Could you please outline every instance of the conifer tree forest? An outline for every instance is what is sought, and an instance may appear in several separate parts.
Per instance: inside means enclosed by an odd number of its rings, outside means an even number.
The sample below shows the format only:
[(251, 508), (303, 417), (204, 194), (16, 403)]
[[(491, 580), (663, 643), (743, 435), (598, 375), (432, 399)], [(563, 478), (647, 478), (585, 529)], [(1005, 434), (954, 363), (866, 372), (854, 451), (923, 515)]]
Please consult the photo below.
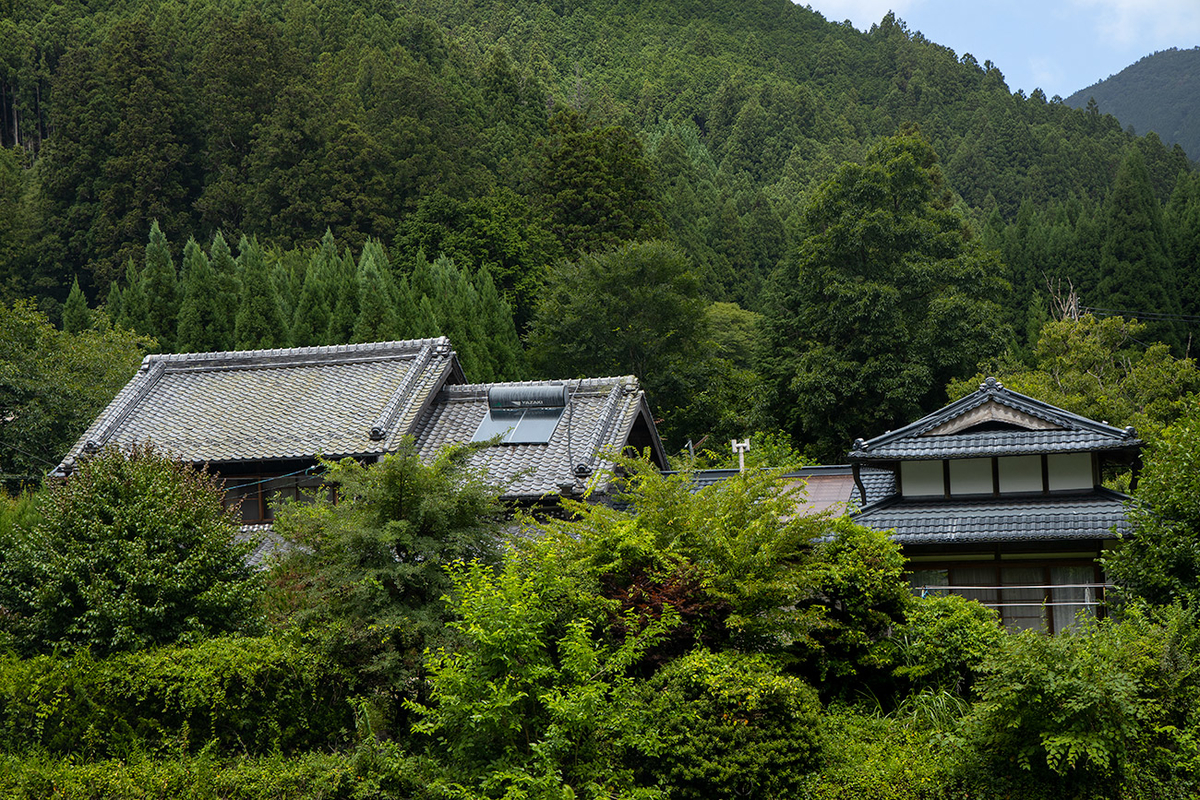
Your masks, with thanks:
[[(1030, 352), (1050, 311), (1047, 285), (1070, 284), (1087, 307), (1148, 322), (1148, 334), (1184, 355), (1200, 294), (1194, 283), (1200, 177), (1182, 149), (1127, 132), (1117, 119), (1041, 94), (1010, 93), (996, 64), (932, 43), (890, 14), (865, 33), (778, 0), (743, 3), (497, 3), (159, 2), (116, 3), (14, 2), (0, 23), (0, 290), (7, 301), (32, 297), (55, 324), (64, 323), (72, 285), (116, 324), (154, 338), (159, 351), (288, 346), (445, 334), (454, 340), (471, 380), (572, 376), (536, 342), (559, 341), (584, 320), (556, 318), (547, 307), (565, 265), (655, 240), (677, 249), (689, 276), (679, 303), (731, 304), (757, 321), (749, 357), (728, 358), (727, 325), (697, 324), (658, 353), (620, 364), (583, 354), (572, 370), (641, 371), (670, 445), (779, 428), (813, 459), (836, 459), (849, 438), (874, 435), (944, 401), (944, 384), (1012, 346)], [(809, 256), (832, 221), (846, 170), (865, 163), (888, 169), (881, 141), (904, 137), (930, 184), (911, 195), (929, 208), (898, 227), (934, 213), (960, 232), (973, 266), (959, 277), (971, 289), (954, 300), (980, 336), (957, 330), (952, 358), (916, 332), (939, 324), (928, 309), (902, 309), (914, 348), (891, 377), (866, 379), (851, 399), (824, 390), (817, 406), (872, 405), (830, 426), (796, 417), (795, 394), (842, 383), (847, 366), (770, 345), (823, 314), (844, 314), (822, 304)], [(844, 359), (861, 365), (893, 346), (895, 317), (875, 325)], [(900, 262), (883, 283), (913, 280)]]
[[(1199, 791), (1200, 521), (1195, 495), (1200, 378), (1191, 354), (1200, 314), (1200, 178), (1195, 157), (1090, 106), (1009, 90), (998, 64), (930, 41), (890, 13), (866, 33), (785, 0), (0, 0), (0, 483), (0, 796), (283, 798), (788, 798), (1191, 797)], [(343, 500), (281, 509), (276, 530), (302, 547), (268, 572), (250, 575), (214, 482), (149, 448), (95, 458), (84, 481), (42, 485), (42, 478), (150, 353), (296, 347), (447, 335), (470, 382), (637, 374), (676, 467), (731, 465), (718, 443), (754, 435), (753, 467), (842, 462), (853, 440), (897, 428), (973, 389), (986, 374), (1079, 414), (1136, 427), (1149, 446), (1133, 524), (1144, 536), (1105, 565), (1123, 586), (1123, 611), (1055, 637), (1005, 633), (990, 610), (956, 597), (912, 598), (896, 544), (845, 519), (792, 517), (788, 489), (758, 471), (700, 492), (633, 459), (621, 466), (632, 514), (582, 503), (555, 519), (515, 518), (457, 448), (423, 464), (407, 446), (381, 465), (326, 464)], [(141, 587), (128, 603), (107, 600), (112, 587)], [(1133, 490), (1127, 474), (1106, 476), (1114, 489)]]

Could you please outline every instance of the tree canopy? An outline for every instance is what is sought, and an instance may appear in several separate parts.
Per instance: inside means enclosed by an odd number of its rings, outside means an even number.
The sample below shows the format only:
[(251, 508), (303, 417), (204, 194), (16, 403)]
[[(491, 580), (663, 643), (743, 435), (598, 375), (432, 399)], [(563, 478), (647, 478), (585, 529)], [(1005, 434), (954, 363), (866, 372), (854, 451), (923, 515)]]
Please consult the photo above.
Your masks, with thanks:
[(846, 164), (816, 190), (804, 213), (804, 236), (791, 260), (778, 272), (766, 326), (769, 350), (763, 365), (777, 389), (777, 414), (814, 457), (836, 460), (856, 437), (872, 437), (931, 411), (945, 399), (941, 387), (954, 377), (970, 373), (983, 358), (1000, 353), (1009, 335), (998, 299), (1009, 289), (998, 255), (980, 245), (966, 222), (954, 209), (933, 149), (916, 134), (889, 138), (871, 150), (864, 164)]
[(132, 376), (153, 341), (113, 326), (105, 315), (99, 314), (92, 326), (73, 333), (58, 330), (30, 302), (17, 302), (11, 305), (0, 303), (0, 479), (9, 492), (38, 485), (49, 470), (53, 469), (80, 435)]

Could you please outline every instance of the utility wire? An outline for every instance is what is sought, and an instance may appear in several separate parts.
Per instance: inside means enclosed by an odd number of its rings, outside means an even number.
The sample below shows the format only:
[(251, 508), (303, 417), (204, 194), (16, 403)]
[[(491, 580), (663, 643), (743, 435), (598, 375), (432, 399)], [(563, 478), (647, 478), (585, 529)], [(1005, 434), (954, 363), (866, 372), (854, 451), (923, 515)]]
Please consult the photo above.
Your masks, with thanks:
[(1119, 309), (1114, 309), (1080, 306), (1080, 311), (1100, 316), (1125, 316), (1135, 318), (1139, 320), (1158, 321), (1175, 321), (1200, 322), (1200, 316), (1194, 315), (1172, 314), (1157, 312), (1142, 312)]
[(272, 481), (297, 475), (309, 473), (316, 469), (315, 465), (304, 469), (281, 475), (268, 477), (256, 481), (225, 487), (226, 492), (234, 490), (258, 485)]
[(11, 449), (49, 465), (53, 467), (57, 467), (57, 463), (49, 460), (43, 456), (32, 453), (21, 448), (10, 442), (6, 442), (0, 441), (1, 444)]

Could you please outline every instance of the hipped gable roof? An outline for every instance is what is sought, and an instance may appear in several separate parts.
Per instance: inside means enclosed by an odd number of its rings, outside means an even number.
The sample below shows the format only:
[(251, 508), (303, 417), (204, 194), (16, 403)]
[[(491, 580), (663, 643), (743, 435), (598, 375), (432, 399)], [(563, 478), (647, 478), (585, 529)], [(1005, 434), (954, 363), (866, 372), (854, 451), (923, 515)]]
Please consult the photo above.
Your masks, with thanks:
[(78, 458), (108, 445), (124, 446), (147, 442), (192, 461), (214, 463), (303, 458), (381, 455), (397, 448), (401, 436), (409, 433), (438, 390), (448, 383), (466, 382), (448, 338), (440, 338), (335, 346), (147, 356), (136, 375), (76, 443), (55, 472), (65, 475)]
[(665, 465), (665, 456), (644, 394), (633, 375), (560, 381), (454, 385), (445, 385), (421, 417), (414, 434), (420, 456), (428, 458), (447, 445), (470, 441), (489, 411), (489, 390), (500, 388), (565, 386), (569, 398), (561, 418), (547, 442), (508, 444), (486, 447), (472, 456), (471, 464), (486, 471), (491, 479), (501, 486), (504, 497), (533, 499), (555, 494), (580, 494), (589, 488), (603, 492), (609, 487), (598, 484), (612, 465), (605, 455), (629, 445), (650, 447), (650, 457), (661, 467)]
[(987, 378), (978, 390), (911, 424), (866, 441), (857, 439), (849, 456), (852, 462), (888, 461), (1126, 450), (1134, 450), (1142, 446), (1132, 427), (1121, 429), (1089, 419), (1006, 388), (994, 378)]

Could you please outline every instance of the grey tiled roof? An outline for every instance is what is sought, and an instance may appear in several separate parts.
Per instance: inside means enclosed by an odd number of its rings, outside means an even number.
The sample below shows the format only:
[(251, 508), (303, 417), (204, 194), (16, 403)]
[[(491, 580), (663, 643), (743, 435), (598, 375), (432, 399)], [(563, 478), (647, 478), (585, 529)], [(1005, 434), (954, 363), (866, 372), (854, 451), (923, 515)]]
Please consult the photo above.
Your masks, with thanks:
[(147, 356), (140, 370), (69, 452), (60, 470), (86, 452), (108, 444), (123, 446), (145, 441), (192, 461), (222, 462), (352, 455), (381, 454), (395, 448), (399, 437), (409, 432), (436, 392), (445, 382), (464, 380), (448, 339), (443, 338), (325, 347)]
[(252, 543), (254, 549), (246, 556), (245, 563), (257, 570), (265, 570), (270, 568), (274, 562), (287, 556), (298, 549), (303, 549), (301, 546), (284, 538), (274, 531), (272, 524), (267, 523), (242, 525), (234, 538), (239, 543)]
[[(977, 391), (915, 422), (867, 441), (857, 440), (849, 456), (852, 461), (884, 461), (906, 459), (931, 459), (1135, 449), (1141, 445), (1132, 428), (1121, 429), (1080, 416), (1006, 388), (990, 377)], [(930, 432), (988, 403), (994, 403), (1040, 421), (1048, 430), (987, 430), (941, 434)]]
[[(867, 467), (862, 467), (861, 472), (861, 477), (866, 493), (866, 501), (860, 505), (866, 506), (880, 501), (896, 493), (895, 473), (890, 470)], [(858, 501), (857, 496), (853, 500)]]
[(1086, 452), (1129, 448), (1130, 439), (1119, 438), (1089, 430), (1007, 430), (1003, 431), (985, 431), (932, 436), (916, 436), (897, 439), (879, 446), (873, 446), (864, 453), (855, 451), (854, 457), (876, 459), (931, 459), (998, 456), (1051, 453)]
[[(414, 436), (420, 455), (427, 459), (448, 445), (471, 440), (488, 411), (488, 388), (567, 384), (570, 397), (568, 405), (548, 442), (498, 445), (486, 448), (472, 456), (471, 466), (486, 470), (492, 480), (501, 485), (503, 496), (515, 498), (534, 498), (559, 493), (562, 486), (573, 486), (578, 492), (597, 479), (599, 472), (611, 466), (601, 457), (605, 451), (625, 445), (639, 415), (653, 432), (653, 422), (642, 391), (632, 376), (575, 380), (498, 384), (456, 385), (444, 387), (416, 424)], [(654, 455), (661, 465), (664, 456), (659, 449)], [(661, 447), (654, 433), (655, 448)]]
[(1128, 527), (1124, 511), (1125, 496), (1104, 490), (1091, 492), (1023, 497), (913, 500), (896, 497), (865, 508), (855, 519), (859, 523), (880, 531), (893, 531), (892, 538), (901, 544), (943, 544), (979, 542), (1072, 540), (1111, 538), (1113, 529), (1124, 533)]
[[(861, 470), (861, 477), (866, 493), (866, 503), (860, 503), (860, 495), (853, 481), (852, 468), (848, 465), (822, 465), (806, 467), (780, 475), (786, 481), (808, 481), (807, 501), (823, 508), (832, 503), (864, 505), (882, 500), (895, 492), (895, 474), (890, 470), (865, 466)], [(693, 485), (698, 490), (714, 485), (739, 473), (737, 469), (716, 469), (712, 470), (698, 470), (692, 473)]]
[(718, 484), (739, 474), (739, 470), (735, 469), (707, 469), (693, 471), (691, 476), (694, 489), (698, 490)]

